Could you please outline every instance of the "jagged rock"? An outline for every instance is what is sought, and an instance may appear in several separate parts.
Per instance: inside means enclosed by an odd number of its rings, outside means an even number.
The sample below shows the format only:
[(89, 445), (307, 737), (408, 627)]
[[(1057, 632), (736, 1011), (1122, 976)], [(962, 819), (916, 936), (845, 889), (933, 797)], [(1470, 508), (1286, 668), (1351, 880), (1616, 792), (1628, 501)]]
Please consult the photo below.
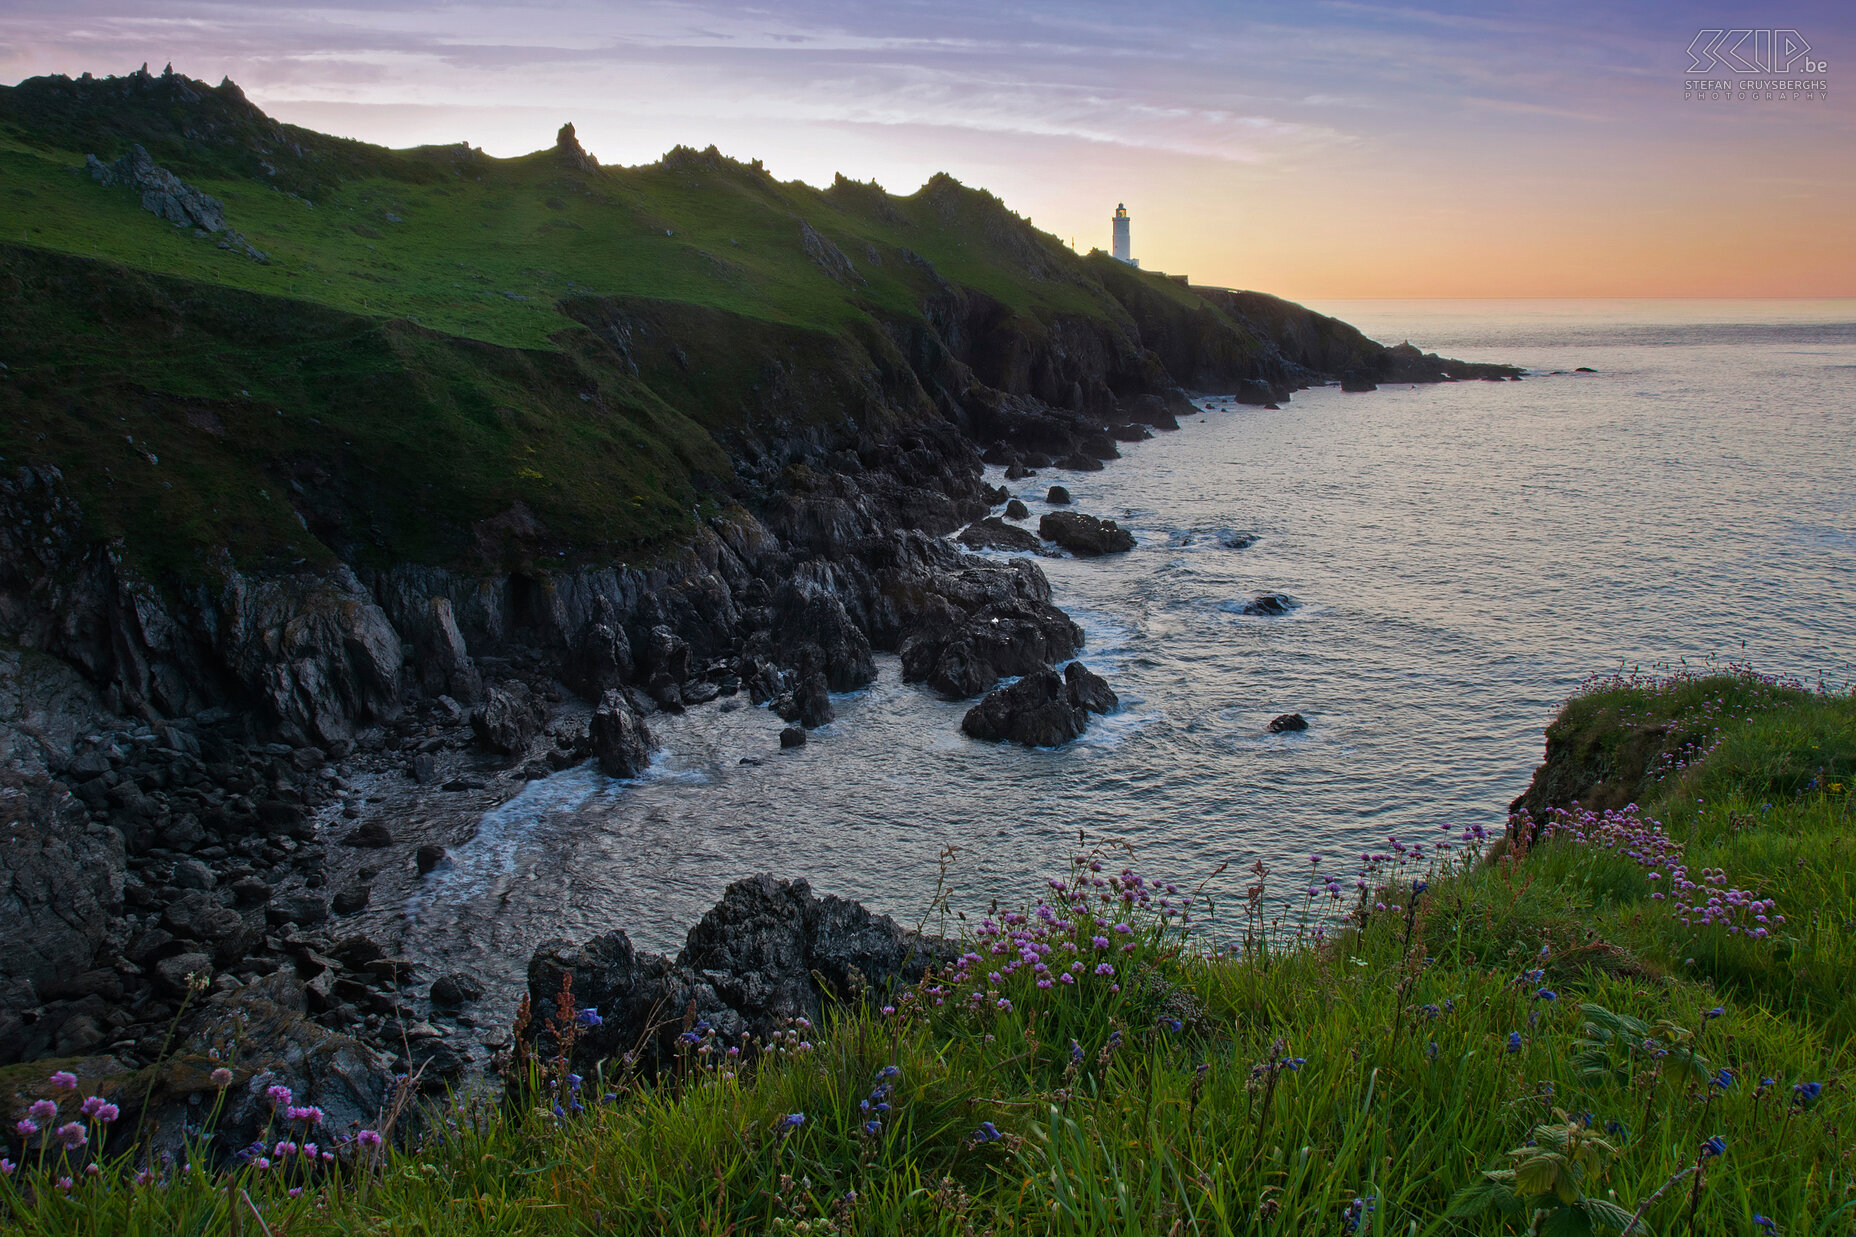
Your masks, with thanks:
[(438, 844), (428, 843), (420, 846), (415, 853), (415, 865), (419, 875), (424, 876), (436, 868), (446, 857), (446, 848)]
[(1240, 612), (1247, 616), (1279, 616), (1287, 614), (1296, 608), (1297, 603), (1286, 594), (1266, 593), (1258, 596), (1243, 606)]
[(1004, 514), (1006, 518), (1020, 520), (1029, 518), (1029, 510), (1025, 503), (1015, 498), (1007, 503)]
[(426, 633), (419, 659), (421, 684), (427, 693), (434, 696), (446, 695), (465, 704), (474, 703), (483, 697), (484, 685), (456, 623), (452, 605), (447, 597), (434, 597), (429, 600)]
[(607, 690), (589, 722), (589, 737), (592, 749), (602, 771), (611, 777), (632, 778), (640, 776), (648, 767), (654, 741), (644, 721), (635, 711), (622, 691)]
[(580, 696), (591, 701), (599, 701), (608, 690), (621, 687), (633, 680), (635, 668), (630, 642), (608, 603), (602, 598), (602, 613), (584, 626), (562, 670), (562, 681)]
[(865, 282), (850, 260), (835, 243), (801, 219), (799, 223), (802, 250), (831, 278), (845, 284), (860, 284)]
[(1021, 462), (1013, 461), (1006, 467), (1003, 476), (1008, 480), (1020, 480), (1035, 475), (1034, 471), (1026, 467)]
[(1095, 456), (1084, 454), (1079, 452), (1065, 456), (1057, 461), (1057, 467), (1067, 470), (1076, 471), (1101, 471), (1104, 467), (1102, 459)]
[(1119, 699), (1104, 679), (1090, 671), (1079, 662), (1074, 661), (1065, 666), (1064, 675), (1066, 686), (1073, 700), (1088, 711), (1100, 714), (1112, 713), (1119, 705)]
[(408, 763), (408, 774), (417, 785), (431, 785), (439, 780), (439, 772), (436, 758), (430, 754), (421, 753), (413, 755)]
[(1267, 725), (1267, 729), (1272, 733), (1279, 733), (1304, 731), (1308, 729), (1308, 722), (1298, 713), (1287, 713), (1273, 718)]
[[(998, 517), (989, 517), (970, 525), (959, 534), (958, 541), (972, 549), (996, 549), (1012, 552), (1036, 552), (1041, 544), (1038, 538), (1027, 530), (1008, 524)], [(1028, 515), (1022, 503), (1016, 503), (1020, 510)]]
[(948, 943), (916, 935), (854, 902), (813, 895), (808, 884), (761, 875), (731, 884), (721, 899), (691, 931), (675, 962), (658, 955), (636, 953), (624, 931), (613, 931), (578, 946), (563, 940), (550, 941), (534, 952), (528, 971), (530, 1002), (535, 1009), (551, 1009), (568, 973), (577, 1005), (597, 1009), (602, 1025), (582, 1031), (576, 1045), (576, 1062), (586, 1067), (644, 1046), (640, 1065), (659, 1068), (673, 1064), (686, 1010), (733, 1044), (744, 1031), (766, 1043), (774, 1031), (795, 1031), (798, 1018), (818, 1024), (824, 999), (853, 1000), (861, 989), (867, 1000), (880, 1001), (899, 984), (915, 982), (929, 965), (946, 961), (953, 953)]
[(1377, 386), (1371, 376), (1354, 371), (1347, 371), (1341, 376), (1340, 387), (1343, 392), (1366, 392), (1376, 390)]
[[(199, 1113), (214, 1102), (215, 1091), (207, 1076), (218, 1061), (236, 1061), (235, 1079), (212, 1130), (218, 1156), (226, 1157), (276, 1129), (277, 1117), (267, 1090), (275, 1085), (290, 1088), (294, 1104), (318, 1106), (324, 1113), (323, 1128), (332, 1140), (362, 1128), (377, 1128), (393, 1085), (392, 1059), (349, 1036), (326, 1029), (308, 1018), (308, 996), (303, 983), (286, 969), (208, 999), (201, 1027), (180, 1046), (175, 1065), (164, 1081), (168, 1092), (149, 1128), (150, 1157), (165, 1153), (178, 1157), (189, 1150), (187, 1141), (198, 1137)], [(135, 1116), (125, 1107), (125, 1120)]]
[(827, 724), (835, 718), (835, 711), (829, 699), (826, 678), (822, 673), (814, 672), (805, 677), (794, 691), (796, 718), (804, 728), (809, 729)]
[(706, 681), (697, 681), (684, 686), (680, 692), (685, 706), (695, 706), (711, 702), (722, 694), (720, 686)]
[(459, 972), (451, 972), (439, 976), (430, 987), (429, 995), (433, 1005), (458, 1006), (480, 999), (485, 991), (484, 985), (474, 976)]
[(570, 122), (563, 124), (558, 131), (555, 151), (557, 158), (573, 169), (581, 172), (590, 173), (598, 171), (600, 166), (595, 158), (586, 152), (578, 141), (574, 125)]
[(1072, 500), (1070, 493), (1065, 486), (1054, 485), (1049, 488), (1046, 498), (1047, 505), (1068, 505)]
[(774, 592), (772, 644), (775, 655), (803, 675), (822, 672), (831, 691), (849, 692), (869, 684), (877, 675), (870, 639), (849, 616), (841, 599), (818, 580), (809, 578), (788, 579)]
[(1133, 535), (1120, 527), (1113, 521), (1074, 512), (1050, 512), (1040, 519), (1039, 534), (1080, 556), (1095, 556), (1132, 550), (1136, 544)]
[(1061, 675), (1049, 668), (1026, 675), (1011, 685), (993, 689), (963, 717), (962, 731), (979, 740), (1011, 740), (1027, 746), (1058, 746), (1082, 735), (1087, 726), (1086, 710), (1074, 700)]
[(989, 690), (1001, 677), (1025, 674), (1072, 658), (1084, 642), (1084, 632), (1060, 610), (1046, 602), (1015, 598), (984, 606), (938, 634), (931, 631), (910, 636), (900, 648), (904, 682), (925, 681), (950, 699), (967, 699)]
[(1218, 540), (1219, 544), (1226, 548), (1239, 550), (1248, 548), (1256, 543), (1257, 538), (1254, 534), (1233, 532), (1219, 534)]
[(86, 156), (86, 167), (93, 179), (106, 186), (121, 184), (142, 193), (142, 208), (171, 223), (215, 233), (225, 230), (224, 208), (217, 200), (186, 185), (170, 171), (156, 165), (144, 147), (135, 143), (127, 153), (111, 164), (104, 164), (94, 154)]
[(787, 726), (782, 729), (779, 736), (779, 742), (782, 749), (788, 749), (804, 746), (807, 741), (806, 731), (798, 726)]
[(489, 750), (505, 755), (517, 755), (525, 752), (536, 732), (537, 718), (525, 691), (520, 694), (509, 685), (488, 689), (482, 704), (471, 715), (472, 728), (479, 742)]

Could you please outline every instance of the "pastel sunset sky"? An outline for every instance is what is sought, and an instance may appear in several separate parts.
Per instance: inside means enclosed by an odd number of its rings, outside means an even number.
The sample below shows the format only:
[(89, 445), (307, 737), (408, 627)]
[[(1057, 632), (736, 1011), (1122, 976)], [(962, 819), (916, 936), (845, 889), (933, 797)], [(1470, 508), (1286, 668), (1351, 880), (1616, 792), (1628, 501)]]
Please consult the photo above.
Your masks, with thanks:
[[(205, 0), (0, 0), (0, 81), (53, 72), (124, 73), (146, 62), (212, 81), (230, 75), (260, 107), (288, 122), (395, 146), (467, 140), (500, 156), (546, 147), (564, 119), (603, 163), (649, 163), (678, 142), (763, 161), (776, 176), (824, 186), (837, 171), (906, 194), (937, 170), (991, 190), (1035, 223), (1080, 248), (1108, 245), (1108, 215), (1122, 201), (1134, 218), (1134, 251), (1146, 266), (1299, 298), (1471, 296), (1856, 296), (1855, 6), (1844, 3), (1689, 5), (1646, 3), (1221, 4), (1175, 0), (887, 3), (532, 0), (226, 4)], [(1702, 28), (1793, 28), (1810, 47), (1786, 78), (1806, 78), (1802, 59), (1826, 63), (1822, 99), (1684, 100), (1690, 46)]]

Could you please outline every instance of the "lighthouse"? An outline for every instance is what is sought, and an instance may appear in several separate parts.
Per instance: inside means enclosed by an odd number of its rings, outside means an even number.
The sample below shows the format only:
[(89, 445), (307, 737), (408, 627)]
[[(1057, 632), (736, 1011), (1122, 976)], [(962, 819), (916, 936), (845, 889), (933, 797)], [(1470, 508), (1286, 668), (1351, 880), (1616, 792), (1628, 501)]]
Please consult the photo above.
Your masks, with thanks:
[(1138, 266), (1138, 261), (1131, 256), (1130, 219), (1125, 204), (1118, 204), (1112, 219), (1112, 255), (1115, 259), (1131, 265)]

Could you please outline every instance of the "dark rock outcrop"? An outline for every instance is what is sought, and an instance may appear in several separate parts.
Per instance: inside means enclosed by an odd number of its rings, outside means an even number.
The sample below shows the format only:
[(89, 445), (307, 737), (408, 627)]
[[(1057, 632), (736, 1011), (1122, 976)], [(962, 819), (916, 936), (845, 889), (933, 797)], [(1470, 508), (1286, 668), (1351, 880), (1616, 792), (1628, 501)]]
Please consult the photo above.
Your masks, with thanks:
[(1308, 722), (1298, 713), (1287, 713), (1271, 719), (1267, 724), (1267, 729), (1272, 733), (1300, 732), (1308, 729)]
[(1029, 518), (1029, 508), (1020, 500), (1014, 498), (1007, 502), (1004, 514), (1007, 519), (1021, 520)]
[(663, 1068), (678, 1060), (678, 1038), (688, 1029), (700, 1039), (709, 1031), (725, 1046), (746, 1043), (748, 1056), (768, 1044), (776, 1032), (808, 1040), (821, 1020), (825, 1000), (879, 999), (897, 985), (919, 979), (927, 967), (952, 956), (947, 943), (917, 935), (851, 901), (814, 895), (807, 883), (762, 875), (735, 882), (692, 930), (676, 959), (635, 951), (624, 931), (611, 932), (578, 946), (564, 940), (548, 941), (533, 954), (527, 974), (531, 1007), (551, 1010), (568, 974), (578, 1007), (597, 1009), (601, 1025), (583, 1030), (576, 1043), (576, 1061), (584, 1066), (638, 1052), (637, 1063), (647, 1069)]
[[(1040, 539), (1027, 530), (1006, 523), (994, 515), (970, 525), (958, 535), (958, 540), (970, 549), (996, 549), (1011, 552), (1036, 553), (1041, 545)], [(1023, 512), (1023, 504), (1017, 504)]]
[(536, 734), (539, 721), (533, 699), (526, 686), (516, 681), (488, 689), (482, 704), (471, 714), (471, 726), (478, 740), (488, 750), (507, 756), (515, 756), (524, 753)]
[(603, 773), (616, 778), (636, 778), (646, 770), (655, 743), (642, 717), (638, 715), (622, 691), (607, 690), (590, 720), (588, 736), (592, 750)]
[(1114, 522), (1075, 512), (1050, 512), (1040, 519), (1039, 534), (1079, 556), (1095, 556), (1132, 550), (1136, 544), (1133, 535), (1120, 527)]
[(1008, 740), (1032, 747), (1058, 746), (1084, 734), (1089, 712), (1106, 713), (1118, 706), (1118, 700), (1105, 681), (1073, 662), (1062, 676), (1050, 668), (1028, 674), (1008, 686), (995, 689), (963, 717), (962, 730), (974, 738), (993, 741)]
[(1072, 500), (1071, 495), (1066, 486), (1052, 485), (1047, 492), (1046, 503), (1053, 505), (1068, 505)]

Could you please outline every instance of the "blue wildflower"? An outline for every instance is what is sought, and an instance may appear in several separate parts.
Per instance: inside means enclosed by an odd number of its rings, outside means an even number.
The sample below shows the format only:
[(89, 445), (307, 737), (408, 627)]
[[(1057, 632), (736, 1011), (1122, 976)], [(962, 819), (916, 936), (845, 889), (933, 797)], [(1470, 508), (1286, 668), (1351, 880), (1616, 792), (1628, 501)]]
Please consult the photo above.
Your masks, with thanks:
[(1721, 1068), (1712, 1080), (1713, 1084), (1724, 1089), (1732, 1086), (1735, 1080), (1733, 1073), (1725, 1068)]
[(1755, 1212), (1752, 1217), (1752, 1223), (1770, 1233), (1776, 1231), (1776, 1222), (1771, 1218)]
[(1792, 1089), (1795, 1097), (1794, 1102), (1802, 1106), (1807, 1106), (1816, 1101), (1821, 1093), (1823, 1084), (1814, 1081), (1794, 1084)]
[(1558, 994), (1554, 991), (1544, 987), (1537, 990), (1534, 995), (1536, 999), (1548, 1002), (1552, 1002), (1558, 1000)]
[(603, 1025), (603, 1021), (596, 1008), (589, 1007), (579, 1011), (578, 1020), (584, 1025), (591, 1028), (596, 1028)]
[(989, 1142), (997, 1140), (1003, 1137), (1001, 1133), (992, 1122), (986, 1121), (981, 1123), (973, 1136), (974, 1140), (978, 1142)]
[(778, 1127), (783, 1134), (789, 1133), (797, 1129), (804, 1124), (806, 1118), (804, 1112), (793, 1112), (781, 1118)]
[(1700, 1159), (1706, 1159), (1723, 1155), (1727, 1144), (1723, 1136), (1716, 1135), (1707, 1140), (1702, 1146), (1700, 1152)]
[(1704, 1021), (1709, 1021), (1724, 1016), (1726, 1012), (1724, 1007), (1718, 1006), (1704, 1012), (1703, 1017)]
[(1509, 1053), (1517, 1053), (1521, 1051), (1523, 1043), (1521, 1034), (1518, 1032), (1511, 1032), (1507, 1039), (1506, 1050)]
[(864, 1132), (868, 1135), (875, 1136), (881, 1132), (881, 1124), (879, 1120), (873, 1119), (866, 1122), (863, 1127)]

